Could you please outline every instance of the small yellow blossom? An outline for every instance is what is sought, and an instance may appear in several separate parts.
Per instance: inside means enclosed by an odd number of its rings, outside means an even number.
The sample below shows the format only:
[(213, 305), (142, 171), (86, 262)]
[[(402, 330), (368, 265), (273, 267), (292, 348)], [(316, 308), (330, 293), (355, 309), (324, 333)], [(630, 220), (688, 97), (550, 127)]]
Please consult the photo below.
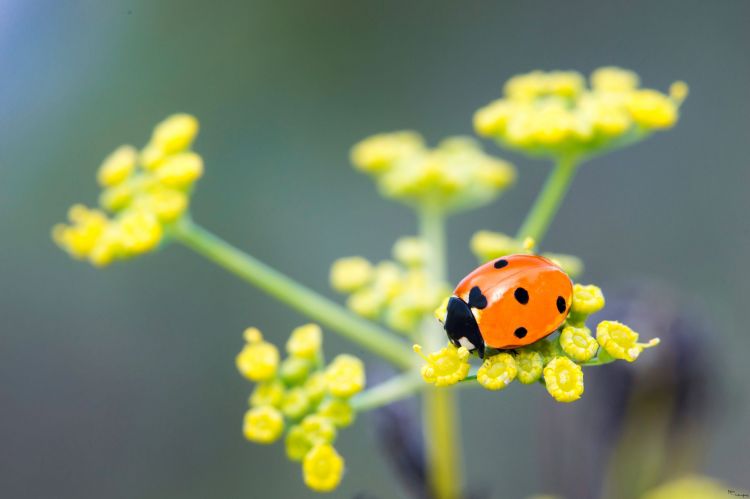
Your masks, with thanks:
[(355, 417), (355, 413), (348, 401), (336, 398), (332, 398), (323, 402), (318, 409), (319, 414), (326, 417), (338, 427), (342, 428), (351, 425), (353, 422)]
[(244, 418), (243, 431), (245, 438), (251, 441), (262, 444), (270, 444), (277, 440), (283, 431), (284, 427), (284, 422), (281, 413), (276, 409), (270, 406), (263, 406), (259, 407), (255, 407), (247, 411)]
[(132, 254), (139, 254), (150, 250), (156, 247), (161, 240), (163, 234), (163, 230), (157, 218), (153, 213), (143, 210), (130, 210), (119, 219), (117, 225), (120, 232), (120, 240), (125, 250)]
[(322, 330), (317, 324), (307, 324), (294, 329), (291, 334), (289, 339), (286, 344), (286, 348), (289, 355), (300, 358), (312, 360), (320, 353), (322, 342)]
[(581, 259), (573, 255), (554, 253), (542, 253), (542, 256), (550, 260), (557, 265), (573, 279), (583, 273), (584, 265)]
[(677, 81), (670, 86), (669, 91), (670, 98), (678, 104), (682, 103), (688, 95), (689, 91), (689, 87), (685, 82), (681, 81)]
[(634, 119), (638, 124), (648, 128), (668, 128), (676, 123), (678, 116), (678, 107), (672, 99), (662, 93), (652, 90), (641, 90), (632, 94), (628, 103), (628, 108)]
[(325, 396), (327, 392), (327, 384), (325, 374), (324, 372), (319, 371), (311, 374), (305, 382), (304, 389), (312, 404), (318, 404)]
[(264, 381), (273, 378), (276, 374), (279, 361), (279, 353), (276, 347), (272, 344), (264, 341), (259, 330), (255, 328), (248, 328), (245, 332), (244, 336), (247, 343), (236, 358), (236, 365), (241, 374), (252, 381)]
[(103, 208), (111, 212), (116, 212), (128, 206), (133, 200), (135, 196), (135, 190), (130, 182), (124, 182), (108, 188), (102, 191), (99, 198), (99, 202), (102, 207)]
[(584, 391), (583, 376), (582, 368), (567, 357), (556, 357), (549, 362), (545, 367), (543, 371), (545, 384), (548, 391), (553, 398), (560, 402), (572, 402), (579, 399)]
[(401, 131), (403, 132), (385, 133), (372, 136), (360, 142), (352, 148), (351, 161), (360, 170), (373, 173), (381, 173), (391, 168), (395, 162), (419, 153), (424, 147), (424, 142), (420, 135), (411, 131)]
[(271, 406), (279, 408), (284, 398), (285, 391), (283, 383), (277, 379), (274, 379), (257, 384), (250, 397), (249, 402), (252, 407), (267, 406)]
[(175, 189), (160, 186), (153, 189), (139, 199), (140, 204), (138, 206), (147, 211), (154, 213), (161, 222), (171, 222), (177, 219), (186, 211), (188, 204), (188, 197), (186, 193)]
[(305, 484), (311, 489), (320, 492), (328, 492), (333, 490), (340, 484), (344, 469), (344, 460), (330, 444), (318, 444), (313, 447), (305, 456), (303, 460), (303, 474)]
[(515, 357), (515, 362), (517, 370), (517, 379), (524, 384), (530, 384), (539, 380), (542, 374), (544, 364), (544, 360), (541, 354), (537, 351), (526, 349), (521, 349)]
[(470, 352), (464, 347), (456, 347), (449, 343), (447, 346), (436, 352), (425, 355), (421, 352), (421, 345), (414, 345), (414, 350), (428, 363), (421, 368), (421, 374), (423, 378), (427, 383), (431, 383), (438, 387), (447, 386), (457, 383), (465, 379), (469, 372), (470, 368), (469, 360)]
[(285, 394), (281, 404), (281, 412), (290, 419), (294, 420), (298, 420), (305, 416), (311, 409), (311, 402), (307, 394), (304, 389), (300, 387), (289, 389)]
[(528, 346), (527, 349), (538, 352), (542, 356), (543, 362), (545, 365), (553, 359), (563, 354), (558, 338), (552, 337), (544, 338)]
[(564, 352), (570, 357), (578, 362), (585, 362), (594, 357), (598, 349), (598, 343), (591, 335), (590, 330), (584, 326), (579, 327), (567, 326), (562, 329), (559, 341)]
[(346, 303), (349, 308), (360, 316), (372, 319), (377, 318), (384, 303), (383, 297), (374, 290), (369, 288), (357, 291), (349, 296)]
[(638, 343), (639, 335), (627, 326), (616, 321), (601, 321), (597, 327), (596, 335), (599, 345), (613, 358), (625, 360), (629, 362), (635, 361), (640, 354), (645, 348), (649, 348), (658, 345), (660, 341), (658, 338), (653, 339), (646, 343)]
[(342, 292), (352, 292), (357, 290), (368, 284), (373, 279), (374, 271), (371, 263), (363, 257), (352, 257), (342, 258), (336, 261), (331, 268), (330, 277), (331, 286), (337, 291)]
[(305, 417), (302, 421), (300, 425), (304, 432), (306, 437), (311, 444), (328, 443), (332, 443), (336, 439), (337, 433), (336, 427), (332, 421), (323, 415), (317, 414), (312, 414)]
[(287, 432), (285, 440), (285, 448), (287, 456), (290, 460), (297, 461), (301, 461), (310, 450), (313, 444), (309, 441), (305, 432), (300, 425), (294, 425)]
[(393, 248), (393, 257), (400, 263), (409, 267), (418, 267), (424, 265), (430, 248), (419, 238), (415, 237), (403, 237), (397, 240)]
[(191, 152), (183, 152), (166, 158), (159, 167), (156, 173), (156, 178), (163, 184), (170, 187), (183, 188), (188, 186), (201, 177), (203, 170), (203, 160), (198, 154)]
[(477, 381), (485, 388), (491, 390), (499, 390), (503, 389), (513, 381), (517, 374), (517, 369), (514, 357), (508, 353), (500, 353), (485, 359), (477, 373)]
[(643, 494), (640, 499), (723, 499), (729, 497), (748, 497), (748, 491), (741, 489), (734, 489), (710, 477), (697, 475), (687, 475), (663, 484)]
[(351, 355), (343, 354), (339, 354), (328, 366), (325, 373), (327, 383), (329, 391), (334, 397), (347, 398), (361, 391), (365, 385), (365, 375), (364, 366), (361, 360)]
[(312, 367), (312, 362), (306, 359), (297, 357), (287, 357), (281, 364), (279, 371), (279, 374), (283, 381), (288, 385), (299, 385), (305, 382), (309, 374)]
[(137, 155), (137, 151), (132, 146), (126, 145), (118, 148), (106, 158), (100, 167), (97, 176), (100, 185), (104, 187), (109, 187), (120, 184), (129, 177), (136, 167)]
[(152, 137), (151, 143), (163, 151), (168, 154), (176, 153), (184, 150), (188, 148), (198, 133), (199, 125), (198, 120), (194, 117), (188, 114), (181, 113), (170, 116), (155, 127)]
[(597, 312), (603, 308), (605, 304), (605, 300), (602, 292), (600, 288), (594, 285), (584, 285), (576, 283), (573, 288), (573, 298), (569, 318), (569, 322), (577, 324), (582, 323), (588, 316)]
[(56, 225), (53, 229), (53, 238), (57, 244), (63, 248), (72, 256), (76, 258), (86, 258), (91, 251), (95, 246), (100, 237), (104, 232), (107, 226), (107, 218), (105, 214), (98, 210), (85, 208), (83, 205), (74, 205), (69, 211), (68, 217), (72, 224), (69, 226), (62, 224)]
[(609, 92), (624, 93), (629, 92), (637, 88), (640, 83), (638, 75), (632, 71), (616, 67), (609, 66), (599, 68), (591, 74), (591, 84), (593, 89)]

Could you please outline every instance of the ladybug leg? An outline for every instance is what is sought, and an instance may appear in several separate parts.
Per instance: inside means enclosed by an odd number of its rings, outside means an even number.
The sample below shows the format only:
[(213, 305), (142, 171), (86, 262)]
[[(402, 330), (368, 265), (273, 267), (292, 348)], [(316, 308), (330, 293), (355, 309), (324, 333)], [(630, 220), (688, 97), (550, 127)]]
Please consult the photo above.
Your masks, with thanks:
[(458, 347), (462, 346), (471, 352), (476, 351), (479, 353), (480, 357), (484, 357), (485, 345), (475, 318), (469, 305), (458, 297), (451, 297), (448, 303), (445, 323), (444, 328), (447, 333), (449, 339), (454, 346)]

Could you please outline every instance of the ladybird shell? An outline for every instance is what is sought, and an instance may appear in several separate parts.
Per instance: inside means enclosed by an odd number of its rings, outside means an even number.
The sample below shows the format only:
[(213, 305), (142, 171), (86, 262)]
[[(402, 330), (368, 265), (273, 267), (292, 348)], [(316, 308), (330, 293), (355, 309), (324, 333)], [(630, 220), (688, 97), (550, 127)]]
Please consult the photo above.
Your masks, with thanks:
[(465, 277), (454, 290), (454, 295), (469, 303), (475, 316), (482, 337), (486, 345), (498, 349), (512, 349), (533, 343), (551, 334), (563, 323), (568, 314), (572, 302), (573, 286), (569, 276), (550, 260), (536, 255), (509, 255), (480, 266)]

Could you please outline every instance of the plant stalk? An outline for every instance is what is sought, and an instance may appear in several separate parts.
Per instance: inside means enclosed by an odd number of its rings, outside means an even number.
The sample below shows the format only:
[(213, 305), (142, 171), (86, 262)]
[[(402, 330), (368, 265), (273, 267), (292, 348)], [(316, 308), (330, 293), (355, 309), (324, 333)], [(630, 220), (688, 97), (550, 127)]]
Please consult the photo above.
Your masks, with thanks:
[(405, 343), (394, 335), (375, 324), (354, 315), (340, 305), (331, 301), (229, 244), (185, 217), (174, 225), (171, 236), (191, 249), (303, 314), (335, 331), (373, 353), (402, 368), (409, 369), (414, 367), (414, 355)]

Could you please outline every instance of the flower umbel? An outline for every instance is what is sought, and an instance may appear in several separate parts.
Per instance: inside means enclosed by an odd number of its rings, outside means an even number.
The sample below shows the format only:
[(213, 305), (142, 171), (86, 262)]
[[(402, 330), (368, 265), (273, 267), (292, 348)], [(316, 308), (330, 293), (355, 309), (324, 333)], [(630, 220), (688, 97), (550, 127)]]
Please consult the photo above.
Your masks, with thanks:
[(52, 233), (54, 241), (74, 258), (85, 259), (97, 266), (105, 266), (115, 260), (129, 258), (155, 249), (163, 240), (166, 227), (184, 214), (189, 206), (189, 196), (195, 181), (202, 175), (203, 165), (201, 157), (189, 149), (198, 131), (198, 121), (188, 114), (177, 114), (168, 118), (157, 126), (149, 143), (140, 154), (130, 145), (121, 146), (106, 158), (98, 170), (97, 179), (102, 188), (99, 203), (102, 209), (89, 209), (77, 204), (69, 212), (69, 223), (55, 225)]

